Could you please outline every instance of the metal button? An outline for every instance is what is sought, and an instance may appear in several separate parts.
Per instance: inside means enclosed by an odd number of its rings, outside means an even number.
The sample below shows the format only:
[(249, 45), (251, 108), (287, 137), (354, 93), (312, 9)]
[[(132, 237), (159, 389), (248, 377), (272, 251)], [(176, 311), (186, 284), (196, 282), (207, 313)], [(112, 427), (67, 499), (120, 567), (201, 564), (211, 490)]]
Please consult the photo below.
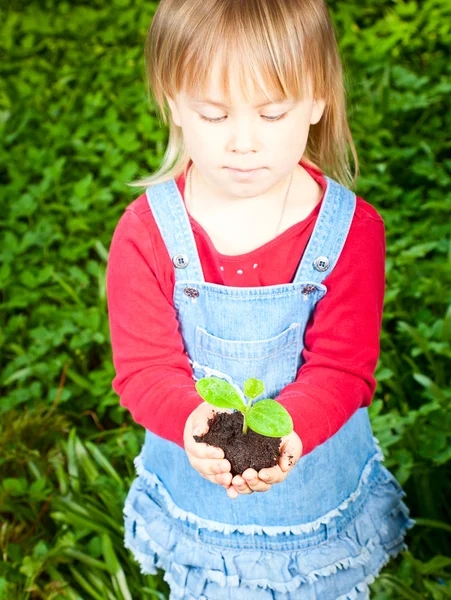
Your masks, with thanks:
[(304, 286), (304, 287), (302, 290), (302, 294), (310, 294), (316, 291), (317, 290), (316, 286), (308, 284), (309, 285)]
[(328, 270), (330, 265), (330, 263), (329, 259), (325, 256), (320, 256), (315, 259), (313, 263), (315, 269), (322, 272)]
[(177, 268), (186, 268), (189, 263), (189, 259), (188, 255), (184, 254), (176, 254), (172, 259), (173, 265)]
[(197, 297), (199, 296), (199, 292), (196, 288), (190, 287), (186, 287), (184, 290), (184, 292), (187, 296), (192, 297)]

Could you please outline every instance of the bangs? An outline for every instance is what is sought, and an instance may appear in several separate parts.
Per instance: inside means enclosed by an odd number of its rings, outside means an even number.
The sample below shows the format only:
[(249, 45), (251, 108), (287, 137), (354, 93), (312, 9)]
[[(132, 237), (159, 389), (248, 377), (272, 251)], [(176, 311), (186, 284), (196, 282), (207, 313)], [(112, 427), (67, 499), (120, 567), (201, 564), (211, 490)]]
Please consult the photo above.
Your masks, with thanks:
[[(269, 102), (279, 102), (287, 100), (301, 100), (311, 91), (312, 83), (310, 75), (309, 62), (304, 55), (304, 37), (302, 29), (296, 28), (292, 20), (286, 17), (275, 0), (267, 4), (256, 0), (242, 3), (237, 2), (224, 3), (218, 2), (209, 7), (213, 13), (206, 19), (201, 19), (196, 29), (190, 37), (185, 55), (179, 63), (179, 77), (175, 76), (177, 89), (185, 89), (189, 95), (206, 95), (212, 75), (213, 65), (217, 66), (213, 88), (218, 90), (226, 103), (232, 104), (231, 83), (233, 82), (247, 103), (254, 103), (256, 96), (261, 96)], [(285, 2), (284, 11), (288, 10)]]

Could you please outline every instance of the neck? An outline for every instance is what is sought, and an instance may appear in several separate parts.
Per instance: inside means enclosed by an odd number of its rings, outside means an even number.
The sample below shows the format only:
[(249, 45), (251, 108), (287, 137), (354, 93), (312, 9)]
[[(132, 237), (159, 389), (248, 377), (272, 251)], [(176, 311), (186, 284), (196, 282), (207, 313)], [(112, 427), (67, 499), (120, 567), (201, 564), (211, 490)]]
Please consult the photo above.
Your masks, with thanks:
[(222, 190), (218, 190), (209, 184), (192, 164), (188, 172), (185, 184), (185, 202), (189, 209), (194, 209), (199, 212), (213, 208), (219, 212), (232, 209), (240, 213), (244, 214), (255, 211), (261, 210), (262, 204), (266, 206), (274, 206), (276, 210), (280, 210), (292, 176), (293, 174), (293, 178), (289, 196), (287, 200), (287, 206), (292, 192), (293, 187), (297, 187), (311, 177), (308, 174), (299, 164), (295, 167), (294, 172), (291, 173), (274, 187), (261, 195), (255, 196), (231, 196), (224, 194)]

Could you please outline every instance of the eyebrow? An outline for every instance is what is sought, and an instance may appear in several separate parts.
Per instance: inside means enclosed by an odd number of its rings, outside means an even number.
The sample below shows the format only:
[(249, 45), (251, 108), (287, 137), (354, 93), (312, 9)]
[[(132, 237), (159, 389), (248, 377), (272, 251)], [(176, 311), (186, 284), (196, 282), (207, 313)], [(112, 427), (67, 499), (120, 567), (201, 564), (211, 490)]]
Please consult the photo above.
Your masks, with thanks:
[[(188, 99), (194, 102), (204, 104), (208, 103), (217, 106), (224, 108), (231, 108), (229, 105), (218, 102), (211, 99), (206, 98), (202, 100), (200, 99), (195, 98), (191, 96), (188, 96)], [(253, 108), (260, 108), (264, 106), (267, 106), (271, 104), (279, 104), (284, 103), (289, 101), (287, 100), (278, 100), (280, 101), (270, 102), (265, 102), (261, 104), (253, 106), (255, 107)]]

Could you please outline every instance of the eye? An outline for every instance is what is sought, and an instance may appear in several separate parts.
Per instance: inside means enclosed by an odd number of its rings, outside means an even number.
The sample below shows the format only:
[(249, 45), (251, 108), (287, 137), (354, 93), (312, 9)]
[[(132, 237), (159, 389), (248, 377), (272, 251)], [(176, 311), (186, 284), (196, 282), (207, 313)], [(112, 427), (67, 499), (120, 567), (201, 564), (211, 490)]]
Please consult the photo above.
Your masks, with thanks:
[[(266, 116), (262, 115), (262, 118), (269, 122), (273, 122), (283, 120), (281, 119), (285, 118), (288, 113), (282, 113), (284, 114), (273, 117)], [(225, 116), (223, 117), (212, 119), (199, 114), (200, 118), (205, 121), (212, 123), (219, 123), (223, 121), (226, 117)]]

